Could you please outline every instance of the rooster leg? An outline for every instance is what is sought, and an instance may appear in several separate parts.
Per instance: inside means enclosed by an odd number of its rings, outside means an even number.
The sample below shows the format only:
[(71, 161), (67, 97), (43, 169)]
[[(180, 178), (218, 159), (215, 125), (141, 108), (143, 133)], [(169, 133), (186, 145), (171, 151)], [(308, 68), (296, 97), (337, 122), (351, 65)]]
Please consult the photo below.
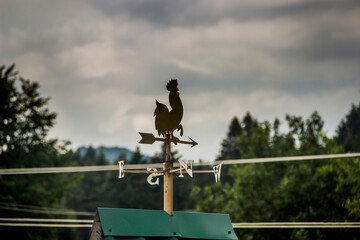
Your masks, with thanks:
[(173, 134), (173, 132), (171, 132), (171, 138), (172, 140), (175, 144), (176, 146), (179, 140), (179, 138), (175, 137)]
[(181, 124), (180, 123), (177, 129), (177, 131), (180, 131), (180, 136), (183, 136), (183, 128)]

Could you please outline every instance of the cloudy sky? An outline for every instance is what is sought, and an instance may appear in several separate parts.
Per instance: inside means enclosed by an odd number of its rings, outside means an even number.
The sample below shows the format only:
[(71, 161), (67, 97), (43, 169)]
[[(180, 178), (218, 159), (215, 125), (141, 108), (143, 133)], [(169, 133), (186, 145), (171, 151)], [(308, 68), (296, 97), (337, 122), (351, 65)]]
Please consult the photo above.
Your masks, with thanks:
[[(195, 148), (177, 147), (185, 158), (213, 160), (219, 152), (221, 141), (225, 136), (229, 123), (234, 116), (241, 118), (248, 111), (259, 120), (273, 120), (276, 116), (284, 123), (286, 113), (307, 117), (316, 109), (325, 120), (325, 127), (329, 136), (333, 135), (339, 122), (349, 110), (352, 103), (359, 103), (360, 96), (360, 2), (340, 0), (258, 0), (227, 1), (161, 0), (70, 0), (55, 1), (45, 0), (0, 0), (0, 63), (9, 65), (15, 62), (22, 76), (40, 83), (42, 96), (51, 96), (50, 108), (58, 113), (57, 123), (50, 136), (71, 140), (74, 148), (83, 145), (122, 146), (134, 150), (140, 138), (138, 132), (155, 132), (153, 114), (156, 99), (168, 105), (168, 93), (165, 88), (166, 80), (177, 78), (185, 110), (183, 119), (184, 135), (191, 137), (200, 144)], [(160, 144), (140, 146), (142, 152), (150, 154), (160, 149)]]

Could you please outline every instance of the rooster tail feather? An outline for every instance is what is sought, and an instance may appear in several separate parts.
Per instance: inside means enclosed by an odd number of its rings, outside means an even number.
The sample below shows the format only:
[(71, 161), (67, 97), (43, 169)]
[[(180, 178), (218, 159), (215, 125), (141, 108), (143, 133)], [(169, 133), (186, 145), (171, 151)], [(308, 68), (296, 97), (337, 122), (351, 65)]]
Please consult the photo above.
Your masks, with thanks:
[(157, 110), (156, 112), (158, 105), (159, 107), (159, 101), (158, 103), (157, 99), (155, 99), (156, 105), (156, 107), (153, 115), (155, 118), (156, 114)]

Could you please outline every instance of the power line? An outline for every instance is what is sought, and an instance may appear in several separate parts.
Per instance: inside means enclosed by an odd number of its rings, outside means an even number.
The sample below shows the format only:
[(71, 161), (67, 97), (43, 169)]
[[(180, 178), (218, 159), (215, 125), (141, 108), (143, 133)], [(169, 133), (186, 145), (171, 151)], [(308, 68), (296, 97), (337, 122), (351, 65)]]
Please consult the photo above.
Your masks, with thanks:
[(360, 225), (360, 222), (245, 222), (243, 223), (232, 223), (235, 225)]
[[(70, 228), (85, 227), (89, 228), (93, 225), (87, 223), (93, 223), (93, 220), (87, 219), (45, 219), (23, 218), (0, 218), (0, 222), (0, 226), (28, 227), (72, 227)], [(360, 222), (258, 222), (256, 223), (232, 223), (232, 228), (360, 228)], [(74, 223), (72, 224), (64, 224), (66, 223)], [(3, 223), (1, 221), (8, 221)]]
[[(0, 203), (0, 209), (8, 210), (13, 211), (25, 212), (36, 213), (50, 214), (57, 215), (68, 215), (87, 216), (94, 216), (95, 214), (96, 213), (89, 212), (75, 211), (59, 209), (55, 209), (38, 207), (32, 206), (34, 207), (16, 207), (19, 206), (27, 206), (25, 205), (8, 204), (8, 205), (7, 207), (6, 204), (2, 203), (1, 205)], [(9, 205), (13, 205), (11, 206), (9, 206)]]
[(34, 223), (0, 223), (0, 226), (5, 226), (10, 227), (8, 226), (17, 227), (58, 227), (65, 228), (63, 227), (78, 228), (90, 228), (93, 226), (90, 224), (52, 224)]
[(259, 226), (250, 225), (238, 226), (236, 225), (232, 227), (235, 228), (360, 228), (360, 225), (257, 225)]
[(68, 210), (67, 210), (56, 208), (45, 207), (39, 206), (29, 205), (14, 203), (4, 202), (0, 202), (0, 207), (1, 205), (6, 206), (17, 207), (31, 209), (37, 209), (46, 210), (63, 211), (68, 211), (72, 212), (74, 211)]
[(36, 213), (50, 214), (59, 215), (69, 215), (86, 216), (94, 216), (95, 214), (96, 213), (84, 212), (66, 211), (56, 211), (40, 210), (36, 210), (21, 208), (12, 207), (8, 207), (0, 206), (0, 209), (15, 211), (25, 212)]
[(293, 161), (314, 160), (329, 159), (340, 158), (344, 158), (359, 157), (360, 153), (347, 153), (345, 154), (336, 154), (320, 155), (300, 156), (280, 157), (262, 158), (244, 159), (224, 160), (219, 161), (215, 161), (214, 164), (225, 164), (223, 165), (232, 164), (239, 164), (258, 163), (279, 162), (289, 161)]
[(360, 223), (358, 222), (344, 222), (346, 223), (338, 222), (266, 222), (261, 222), (257, 223), (232, 223), (233, 228), (360, 228)]
[[(205, 166), (222, 164), (226, 165), (233, 164), (244, 164), (259, 163), (280, 162), (291, 161), (314, 160), (329, 159), (340, 158), (344, 158), (359, 157), (360, 153), (347, 153), (345, 154), (336, 154), (320, 155), (298, 156), (281, 157), (261, 158), (242, 159), (224, 160), (217, 161), (213, 162), (199, 163), (194, 163), (193, 166)], [(118, 171), (119, 169), (117, 165), (108, 165), (104, 166), (83, 166), (61, 167), (39, 168), (28, 168), (6, 169), (0, 169), (0, 175), (7, 175), (30, 174), (60, 173), (86, 172), (109, 171)], [(161, 168), (163, 167), (162, 163), (149, 163), (147, 164), (129, 164), (124, 166), (124, 169), (132, 170), (141, 169), (145, 169), (150, 167)], [(180, 163), (174, 163), (174, 167), (178, 167)]]
[(117, 166), (116, 165), (112, 165), (110, 166), (87, 166), (61, 167), (41, 168), (28, 168), (8, 169), (1, 169), (0, 171), (0, 175), (8, 175), (27, 174), (34, 174), (55, 173), (61, 173), (82, 172), (88, 172), (101, 171), (105, 171), (118, 170)]
[(9, 222), (54, 222), (71, 223), (93, 223), (93, 220), (89, 219), (53, 219), (35, 218), (0, 218), (0, 222), (8, 221)]

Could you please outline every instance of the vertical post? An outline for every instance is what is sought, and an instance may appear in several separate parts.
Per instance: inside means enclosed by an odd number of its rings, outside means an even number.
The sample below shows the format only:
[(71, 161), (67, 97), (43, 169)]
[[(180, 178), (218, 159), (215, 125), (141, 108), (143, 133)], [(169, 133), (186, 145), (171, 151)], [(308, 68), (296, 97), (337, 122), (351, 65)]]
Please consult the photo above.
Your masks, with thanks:
[(173, 176), (170, 172), (171, 169), (173, 169), (173, 164), (171, 161), (170, 157), (171, 153), (171, 149), (170, 134), (166, 134), (166, 139), (165, 143), (166, 147), (166, 160), (163, 164), (163, 170), (165, 171), (164, 176), (164, 211), (166, 211), (168, 215), (173, 215)]

